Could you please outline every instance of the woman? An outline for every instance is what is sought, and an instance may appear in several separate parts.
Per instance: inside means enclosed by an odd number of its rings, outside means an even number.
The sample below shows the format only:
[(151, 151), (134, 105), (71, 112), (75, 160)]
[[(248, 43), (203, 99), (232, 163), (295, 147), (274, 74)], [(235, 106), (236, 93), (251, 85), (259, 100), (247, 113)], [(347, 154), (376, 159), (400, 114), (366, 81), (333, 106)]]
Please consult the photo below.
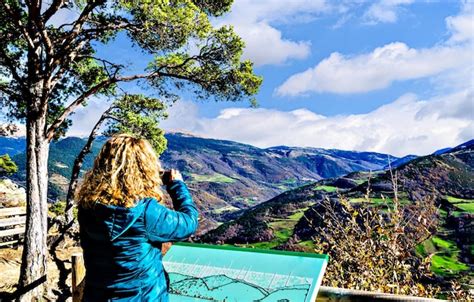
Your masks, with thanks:
[(166, 188), (172, 199), (175, 211), (171, 210), (160, 204), (163, 198), (160, 188), (162, 184), (160, 163), (150, 144), (145, 140), (126, 135), (118, 135), (107, 141), (96, 158), (92, 170), (87, 173), (77, 196), (79, 211), (78, 218), (80, 226), (80, 234), (86, 270), (84, 297), (83, 301), (168, 301), (167, 277), (162, 264), (161, 244), (165, 242), (183, 240), (194, 233), (198, 224), (198, 212), (185, 185), (179, 172), (172, 169)]

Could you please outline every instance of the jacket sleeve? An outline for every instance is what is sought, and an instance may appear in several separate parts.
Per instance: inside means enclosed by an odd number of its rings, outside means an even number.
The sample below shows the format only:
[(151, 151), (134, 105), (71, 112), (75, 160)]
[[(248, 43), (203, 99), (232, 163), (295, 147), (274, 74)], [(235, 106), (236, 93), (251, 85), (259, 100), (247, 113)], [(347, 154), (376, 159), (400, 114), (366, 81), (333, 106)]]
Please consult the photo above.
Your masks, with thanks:
[(150, 202), (145, 211), (145, 227), (148, 239), (154, 242), (162, 242), (177, 241), (185, 239), (191, 235), (196, 231), (198, 224), (198, 211), (184, 182), (180, 181), (175, 181), (166, 188), (171, 197), (173, 202), (174, 210), (169, 209), (157, 202)]

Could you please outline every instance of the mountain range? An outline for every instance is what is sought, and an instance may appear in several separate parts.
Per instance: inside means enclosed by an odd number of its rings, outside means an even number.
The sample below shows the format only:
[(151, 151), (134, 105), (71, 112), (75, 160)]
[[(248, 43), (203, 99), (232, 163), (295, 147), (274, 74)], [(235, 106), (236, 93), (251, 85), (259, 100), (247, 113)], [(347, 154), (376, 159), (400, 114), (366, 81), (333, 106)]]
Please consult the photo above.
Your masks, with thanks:
[[(267, 200), (289, 189), (298, 187), (306, 183), (317, 181), (322, 179), (341, 176), (354, 171), (382, 170), (389, 162), (395, 163), (402, 159), (390, 155), (372, 152), (362, 152), (280, 146), (264, 149), (231, 141), (203, 138), (180, 133), (171, 133), (166, 135), (169, 147), (160, 157), (164, 168), (177, 168), (182, 172), (204, 217), (201, 226), (204, 231), (226, 220), (229, 213), (242, 210)], [(73, 162), (86, 140), (78, 137), (68, 137), (51, 143), (49, 165), (50, 176), (49, 189), (49, 198), (54, 199), (65, 199)], [(20, 184), (24, 182), (26, 174), (25, 159), (25, 138), (16, 138), (0, 137), (0, 154), (8, 153), (19, 166), (19, 171), (14, 177)], [(105, 141), (106, 137), (99, 137), (93, 145), (91, 154), (86, 157), (83, 167), (84, 171), (90, 169), (94, 158)]]
[[(313, 227), (321, 222), (321, 201), (327, 199), (337, 201), (342, 194), (350, 202), (362, 202), (370, 187), (370, 200), (376, 207), (391, 201), (393, 194), (392, 174), (397, 175), (399, 201), (405, 204), (432, 197), (439, 209), (439, 232), (418, 246), (417, 251), (420, 255), (431, 255), (432, 271), (440, 277), (454, 276), (460, 280), (474, 280), (473, 269), (474, 255), (474, 139), (455, 147), (438, 150), (427, 156), (408, 155), (400, 158), (388, 154), (280, 146), (265, 149), (230, 141), (202, 138), (180, 133), (166, 134), (168, 149), (160, 157), (164, 168), (176, 168), (181, 170), (201, 212), (200, 231), (196, 240), (207, 243), (226, 244), (258, 248), (314, 251), (314, 239), (318, 236)], [(49, 197), (53, 199), (64, 198), (72, 165), (76, 156), (86, 141), (82, 138), (68, 137), (51, 144), (49, 167), (50, 175)], [(12, 176), (18, 184), (25, 181), (25, 138), (0, 138), (0, 154), (8, 153), (19, 166), (19, 172)], [(106, 137), (99, 137), (95, 143), (83, 166), (84, 171), (91, 168), (93, 159), (105, 141)]]

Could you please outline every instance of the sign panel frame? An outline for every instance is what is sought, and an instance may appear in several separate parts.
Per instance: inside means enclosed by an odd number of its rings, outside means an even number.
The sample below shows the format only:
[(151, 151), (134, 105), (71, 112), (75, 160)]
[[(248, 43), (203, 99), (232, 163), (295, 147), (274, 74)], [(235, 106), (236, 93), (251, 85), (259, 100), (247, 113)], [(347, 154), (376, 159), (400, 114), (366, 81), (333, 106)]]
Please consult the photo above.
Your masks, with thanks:
[[(251, 298), (255, 301), (273, 301), (272, 297), (280, 297), (273, 300), (284, 299), (291, 302), (314, 302), (316, 298), (329, 259), (328, 255), (321, 254), (247, 248), (225, 245), (215, 245), (178, 242), (173, 245), (163, 259), (163, 264), (170, 277), (170, 302), (177, 301), (244, 301), (226, 296), (226, 292), (238, 290), (244, 295), (251, 297), (265, 296), (260, 299)], [(197, 299), (199, 287), (215, 295), (212, 299)], [(289, 299), (282, 296), (287, 295), (297, 297), (302, 297), (302, 293), (306, 293), (303, 298), (297, 298)]]

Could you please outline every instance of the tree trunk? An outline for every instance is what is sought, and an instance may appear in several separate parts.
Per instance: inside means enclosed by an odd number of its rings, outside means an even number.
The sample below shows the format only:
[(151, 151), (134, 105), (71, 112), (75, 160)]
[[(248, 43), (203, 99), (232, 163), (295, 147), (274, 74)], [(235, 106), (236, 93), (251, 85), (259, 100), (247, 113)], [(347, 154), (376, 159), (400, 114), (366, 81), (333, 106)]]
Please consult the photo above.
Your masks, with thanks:
[(48, 211), (47, 202), (47, 195), (48, 173), (47, 167), (49, 151), (49, 143), (45, 136), (46, 116), (39, 114), (31, 114), (31, 111), (27, 118), (27, 182), (26, 186), (27, 192), (27, 211), (25, 241), (22, 257), (19, 285), (20, 301), (31, 301), (42, 300), (43, 295), (46, 283), (47, 265), (47, 215)]

